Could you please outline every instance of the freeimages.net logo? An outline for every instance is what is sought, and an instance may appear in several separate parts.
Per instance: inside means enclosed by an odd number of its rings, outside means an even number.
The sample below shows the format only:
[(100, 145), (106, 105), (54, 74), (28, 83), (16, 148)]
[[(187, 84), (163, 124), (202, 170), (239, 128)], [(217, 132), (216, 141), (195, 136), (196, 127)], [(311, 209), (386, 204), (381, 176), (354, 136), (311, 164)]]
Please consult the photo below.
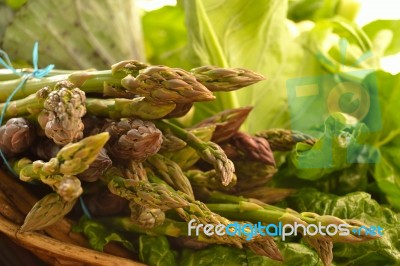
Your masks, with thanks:
[[(381, 131), (382, 126), (377, 87), (377, 81), (371, 69), (363, 69), (344, 73), (328, 75), (294, 78), (287, 81), (288, 104), (290, 115), (291, 128), (318, 138), (325, 132), (324, 123), (328, 117), (335, 113), (341, 113), (346, 115), (350, 118), (344, 122), (348, 126), (353, 126), (359, 123), (364, 123), (368, 128), (369, 132), (361, 133), (366, 135), (370, 133)], [(321, 147), (320, 151), (322, 160), (317, 160), (311, 163), (299, 161), (299, 167), (304, 168), (325, 168), (332, 167), (334, 163), (332, 159), (332, 146), (329, 144)], [(346, 53), (347, 41), (339, 43), (342, 53)], [(365, 163), (377, 163), (377, 157), (366, 158)], [(348, 163), (355, 163), (353, 154), (348, 153), (347, 160)], [(360, 144), (358, 151), (368, 150), (369, 146), (366, 144)], [(368, 86), (361, 82), (362, 78), (368, 76)], [(340, 139), (341, 135), (331, 137)]]

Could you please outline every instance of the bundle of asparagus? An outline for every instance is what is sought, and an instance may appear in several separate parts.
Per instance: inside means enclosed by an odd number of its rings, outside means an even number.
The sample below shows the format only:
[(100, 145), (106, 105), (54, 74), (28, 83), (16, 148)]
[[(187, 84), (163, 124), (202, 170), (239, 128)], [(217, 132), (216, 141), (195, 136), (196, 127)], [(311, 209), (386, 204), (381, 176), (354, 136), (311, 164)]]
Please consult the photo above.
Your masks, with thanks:
[[(239, 68), (229, 69), (206, 66), (187, 71), (165, 66), (151, 66), (132, 60), (117, 63), (104, 72), (91, 70), (65, 74), (55, 74), (43, 79), (30, 79), (9, 104), (0, 104), (7, 121), (0, 128), (0, 148), (21, 181), (48, 185), (54, 192), (48, 194), (38, 201), (26, 217), (20, 231), (39, 230), (57, 222), (77, 206), (77, 199), (82, 196), (92, 216), (103, 217), (101, 221), (111, 227), (121, 230), (158, 234), (176, 237), (188, 237), (187, 222), (194, 219), (197, 224), (229, 225), (235, 221), (243, 222), (250, 221), (266, 223), (303, 224), (347, 224), (362, 235), (338, 236), (308, 235), (303, 237), (319, 254), (325, 265), (332, 263), (332, 242), (359, 242), (375, 238), (358, 229), (363, 225), (358, 222), (341, 220), (332, 216), (322, 216), (312, 213), (298, 213), (292, 210), (278, 208), (270, 204), (281, 200), (291, 194), (294, 190), (273, 188), (266, 186), (277, 170), (273, 151), (288, 151), (298, 142), (314, 145), (315, 139), (301, 133), (277, 129), (265, 131), (253, 136), (239, 130), (252, 108), (247, 107), (224, 111), (189, 128), (182, 128), (175, 119), (188, 113), (196, 102), (214, 100), (214, 91), (229, 91), (248, 86), (264, 79), (261, 75), (248, 70)], [(257, 236), (248, 242), (244, 235), (224, 236), (217, 235), (209, 236), (202, 232), (193, 240), (208, 243), (216, 243), (248, 248), (257, 254), (279, 260), (283, 259), (273, 238), (269, 236)], [(1, 81), (0, 101), (4, 102), (18, 83), (18, 79)], [(176, 215), (174, 219), (170, 219), (171, 213)]]

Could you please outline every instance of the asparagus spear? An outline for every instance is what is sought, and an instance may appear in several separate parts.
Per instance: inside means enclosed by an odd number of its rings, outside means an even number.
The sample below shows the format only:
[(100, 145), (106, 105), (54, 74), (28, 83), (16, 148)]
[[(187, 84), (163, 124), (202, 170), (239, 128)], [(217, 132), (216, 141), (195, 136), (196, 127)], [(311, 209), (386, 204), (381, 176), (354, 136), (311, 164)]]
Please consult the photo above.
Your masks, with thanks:
[(277, 168), (275, 166), (266, 164), (261, 162), (244, 159), (235, 159), (233, 161), (235, 165), (236, 172), (237, 178), (237, 182), (235, 188), (236, 191), (244, 191), (262, 186), (271, 180), (272, 176), (277, 172)]
[[(137, 204), (146, 208), (152, 208), (164, 210), (175, 209), (182, 219), (188, 222), (194, 218), (197, 223), (210, 224), (222, 224), (227, 225), (232, 222), (223, 217), (214, 213), (208, 209), (206, 205), (198, 201), (193, 200), (185, 194), (175, 190), (149, 172), (149, 179), (152, 183), (127, 179), (117, 176), (109, 176), (105, 179), (109, 182), (109, 187), (112, 192)], [(209, 236), (203, 235), (201, 239), (208, 242), (215, 243), (221, 243), (233, 245), (241, 248), (245, 244), (254, 251), (260, 254), (268, 256), (275, 259), (282, 259), (275, 243), (259, 237), (255, 237), (252, 241), (248, 242), (245, 236), (241, 235), (237, 235), (230, 237), (226, 235), (222, 236), (216, 235)], [(264, 244), (258, 243), (263, 241)]]
[(243, 132), (236, 132), (232, 137), (232, 141), (235, 147), (244, 154), (244, 156), (263, 163), (267, 165), (276, 166), (275, 161), (273, 153), (271, 149), (268, 141), (263, 138), (254, 136)]
[(309, 237), (310, 236), (304, 236), (303, 238), (305, 241), (307, 243), (316, 250), (316, 251), (324, 265), (325, 266), (330, 266), (332, 262), (333, 258), (333, 245), (332, 241), (326, 241)]
[(161, 147), (162, 141), (162, 134), (160, 130), (156, 128), (152, 122), (148, 121), (143, 121), (139, 119), (122, 119), (119, 121), (112, 121), (104, 126), (104, 131), (109, 132), (110, 136), (110, 140), (107, 144), (107, 149), (112, 157), (122, 159), (129, 159), (141, 162), (145, 160), (149, 157), (157, 153)]
[[(289, 209), (284, 209), (270, 205), (266, 205), (260, 206), (254, 203), (244, 202), (240, 202), (237, 204), (207, 204), (207, 208), (228, 218), (233, 218), (241, 220), (245, 220), (255, 222), (261, 222), (271, 224), (278, 224), (280, 221), (283, 224), (290, 224), (294, 225), (294, 223), (301, 224), (307, 227), (310, 224), (318, 225), (320, 222), (322, 226), (326, 226), (330, 224), (347, 224), (350, 234), (348, 235), (341, 235), (337, 234), (333, 236), (317, 234), (313, 236), (309, 235), (309, 237), (325, 241), (352, 243), (357, 243), (372, 240), (380, 237), (377, 235), (372, 235), (365, 232), (365, 230), (360, 230), (366, 224), (349, 220), (343, 220), (334, 216), (326, 215), (320, 215), (308, 212), (298, 213)], [(359, 234), (353, 232), (360, 232), (360, 236)], [(300, 233), (304, 235), (304, 231)]]
[(149, 157), (147, 161), (155, 172), (167, 183), (175, 189), (183, 192), (193, 199), (194, 199), (193, 189), (189, 180), (187, 176), (183, 172), (177, 163), (159, 154), (156, 154), (150, 157)]
[(82, 189), (80, 185), (80, 181), (75, 176), (89, 168), (89, 166), (95, 159), (109, 138), (109, 133), (102, 133), (88, 137), (76, 143), (71, 143), (65, 146), (58, 152), (56, 157), (52, 158), (47, 163), (40, 160), (33, 162), (26, 158), (21, 159), (14, 164), (14, 170), (18, 173), (21, 180), (29, 182), (35, 180), (39, 180), (44, 183), (49, 185), (67, 201), (72, 201), (82, 193)]
[(86, 114), (85, 102), (86, 98), (85, 93), (70, 82), (66, 81), (62, 81), (55, 84), (54, 88), (46, 87), (37, 92), (37, 97), (44, 100), (43, 107), (47, 114), (47, 120), (45, 128), (45, 133), (48, 138), (53, 139), (54, 142), (59, 145), (65, 145), (71, 142), (75, 142), (83, 137), (83, 132), (84, 126), (81, 118)]
[(213, 66), (205, 66), (197, 68), (191, 70), (191, 71), (198, 81), (204, 84), (209, 90), (214, 91), (230, 91), (234, 90), (254, 84), (262, 80), (265, 80), (263, 76), (254, 72), (253, 71), (241, 68), (221, 68)]
[(165, 220), (165, 214), (161, 209), (157, 208), (148, 208), (135, 204), (137, 203), (131, 202), (129, 206), (131, 211), (131, 221), (135, 223), (141, 227), (146, 229), (156, 227), (163, 224)]
[[(249, 70), (237, 68), (233, 69), (227, 69), (209, 66), (201, 67), (188, 72), (181, 69), (171, 68), (164, 66), (149, 66), (135, 60), (125, 60), (112, 65), (110, 70), (97, 71), (89, 70), (70, 73), (66, 71), (53, 70), (50, 77), (39, 79), (29, 79), (26, 83), (23, 90), (18, 91), (15, 95), (13, 99), (21, 99), (29, 95), (33, 94), (40, 89), (47, 86), (53, 86), (58, 82), (67, 80), (75, 84), (86, 93), (98, 93), (113, 97), (132, 97), (133, 94), (138, 94), (154, 100), (171, 101), (178, 103), (196, 101), (212, 100), (214, 97), (206, 88), (212, 91), (228, 91), (248, 86), (264, 79), (262, 76)], [(4, 102), (22, 80), (10, 76), (8, 81), (0, 81), (0, 102)]]
[(166, 134), (164, 133), (162, 137), (163, 139), (162, 143), (161, 148), (160, 150), (164, 152), (175, 152), (180, 150), (186, 147), (186, 142), (178, 138), (172, 134), (168, 133)]
[[(175, 138), (174, 142), (177, 143), (177, 147), (184, 145), (181, 149), (174, 151), (169, 151), (161, 150), (161, 154), (166, 157), (178, 163), (182, 170), (186, 170), (191, 168), (194, 164), (200, 160), (200, 157), (197, 151), (194, 149), (184, 141), (178, 137), (177, 137), (171, 132), (167, 129), (163, 129), (163, 135), (171, 135)], [(187, 130), (201, 140), (205, 142), (211, 140), (213, 133), (215, 129), (215, 125), (211, 125), (213, 126), (208, 126), (191, 129)]]
[[(121, 98), (111, 99), (86, 98), (85, 104), (88, 114), (89, 114), (101, 117), (113, 118), (114, 119), (132, 117), (136, 117), (144, 119), (158, 119), (165, 116), (175, 109), (175, 104), (163, 104), (163, 105), (152, 103), (142, 97), (132, 99), (125, 99)], [(9, 105), (6, 109), (4, 119), (21, 116), (26, 116), (31, 114), (36, 115), (43, 110), (43, 99), (38, 99), (35, 93), (23, 99), (11, 101)], [(4, 103), (0, 104), (0, 109), (4, 108)]]
[(35, 129), (33, 125), (27, 119), (23, 118), (13, 118), (8, 120), (6, 124), (0, 127), (0, 149), (6, 157), (12, 156), (25, 151), (32, 145), (36, 137)]
[(122, 79), (121, 83), (123, 87), (134, 93), (145, 97), (152, 101), (159, 103), (178, 103), (185, 104), (200, 101), (207, 101), (215, 99), (215, 96), (189, 73), (181, 69), (171, 68), (164, 66), (152, 66), (146, 68), (136, 77), (129, 75)]
[(225, 110), (215, 115), (200, 122), (194, 126), (194, 128), (201, 127), (208, 125), (214, 125), (216, 126), (215, 130), (213, 134), (212, 141), (218, 143), (225, 141), (229, 139), (237, 132), (244, 121), (252, 109), (252, 107), (244, 107), (240, 108)]
[(61, 196), (56, 193), (52, 193), (47, 195), (36, 203), (26, 217), (23, 225), (21, 226), (20, 231), (24, 232), (29, 231), (39, 230), (44, 228), (58, 221), (64, 217), (67, 213), (71, 211), (77, 199), (70, 201), (65, 201)]
[(305, 143), (313, 146), (316, 140), (312, 137), (297, 131), (288, 130), (284, 129), (270, 129), (257, 133), (256, 136), (264, 138), (268, 141), (273, 151), (289, 151), (293, 149), (294, 145), (300, 142)]
[(234, 175), (232, 182), (227, 186), (223, 186), (219, 180), (218, 176), (215, 170), (210, 170), (205, 172), (197, 169), (193, 169), (185, 172), (185, 174), (193, 185), (198, 187), (207, 188), (211, 190), (232, 190), (236, 184), (236, 175)]
[(170, 131), (183, 140), (190, 146), (195, 149), (202, 159), (207, 162), (213, 165), (223, 185), (227, 186), (234, 178), (235, 167), (231, 161), (227, 157), (221, 147), (216, 144), (212, 142), (204, 142), (191, 133), (169, 122), (165, 121), (155, 121), (155, 123), (159, 129)]
[(98, 180), (104, 173), (106, 171), (111, 167), (112, 163), (111, 159), (110, 158), (107, 153), (106, 149), (102, 148), (93, 162), (90, 164), (88, 169), (77, 175), (78, 178), (83, 181), (88, 182), (94, 182)]
[(43, 138), (39, 138), (33, 144), (30, 149), (30, 150), (37, 158), (41, 160), (48, 161), (52, 158), (57, 156), (57, 154), (60, 150), (62, 147), (54, 143), (54, 141), (45, 137), (41, 137)]

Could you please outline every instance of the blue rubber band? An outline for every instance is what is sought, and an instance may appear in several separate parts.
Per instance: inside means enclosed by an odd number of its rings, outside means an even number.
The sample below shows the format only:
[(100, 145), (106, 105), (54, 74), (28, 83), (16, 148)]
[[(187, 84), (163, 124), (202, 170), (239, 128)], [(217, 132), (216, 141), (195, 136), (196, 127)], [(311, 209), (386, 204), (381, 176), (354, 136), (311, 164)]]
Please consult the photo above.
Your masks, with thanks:
[(92, 217), (84, 202), (82, 197), (80, 197), (80, 203), (84, 214), (90, 219), (92, 219)]
[[(0, 126), (2, 125), (5, 113), (12, 99), (15, 95), (25, 84), (28, 79), (33, 78), (37, 78), (39, 79), (44, 77), (49, 74), (52, 69), (55, 68), (53, 64), (49, 65), (43, 69), (39, 69), (38, 66), (39, 55), (38, 54), (38, 42), (35, 42), (33, 49), (32, 55), (33, 67), (33, 72), (30, 73), (16, 70), (13, 66), (6, 52), (0, 49), (0, 64), (22, 78), (20, 82), (7, 99), (1, 112), (0, 119)], [(18, 176), (12, 168), (0, 148), (0, 155), (8, 169), (11, 173), (18, 177)]]

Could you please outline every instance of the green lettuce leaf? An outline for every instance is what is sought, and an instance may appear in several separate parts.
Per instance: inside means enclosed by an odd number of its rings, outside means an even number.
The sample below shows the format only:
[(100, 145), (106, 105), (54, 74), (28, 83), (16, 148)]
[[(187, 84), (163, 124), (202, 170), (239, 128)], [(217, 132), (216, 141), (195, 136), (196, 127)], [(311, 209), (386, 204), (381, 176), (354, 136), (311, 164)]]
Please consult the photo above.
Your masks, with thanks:
[(185, 67), (185, 60), (179, 56), (183, 53), (181, 53), (187, 42), (187, 34), (183, 9), (179, 6), (166, 6), (159, 9), (146, 13), (142, 18), (143, 31), (146, 51), (146, 57), (150, 63), (157, 65), (158, 64), (164, 64), (172, 67), (176, 66)]
[(140, 17), (137, 12), (133, 0), (73, 1), (62, 1), (52, 0), (48, 1), (34, 0), (29, 0), (16, 14), (11, 25), (7, 27), (3, 40), (3, 48), (13, 60), (31, 61), (31, 53), (34, 42), (39, 40), (40, 63), (44, 65), (55, 64), (56, 68), (73, 69), (85, 69), (89, 68), (108, 69), (113, 64), (119, 61), (129, 59), (135, 59), (144, 61), (144, 50), (141, 29)]
[(178, 265), (176, 259), (176, 255), (171, 249), (168, 240), (165, 236), (153, 236), (141, 235), (139, 238), (139, 256), (141, 261), (151, 266), (162, 266), (160, 265), (171, 266)]
[[(184, 4), (189, 41), (188, 46), (190, 55), (188, 59), (194, 66), (211, 64), (223, 67), (244, 67), (263, 74), (267, 79), (248, 88), (228, 93), (217, 93), (217, 100), (211, 103), (199, 103), (195, 105), (194, 122), (225, 109), (251, 105), (255, 107), (242, 128), (251, 133), (268, 128), (280, 127), (289, 128), (298, 115), (289, 112), (289, 107), (294, 104), (288, 97), (296, 87), (290, 87), (293, 79), (321, 78), (328, 73), (339, 74), (347, 79), (359, 81), (370, 71), (378, 66), (377, 59), (371, 52), (371, 43), (366, 34), (355, 24), (343, 18), (335, 18), (313, 22), (295, 24), (286, 18), (288, 7), (287, 1), (272, 0), (250, 1), (222, 1), (200, 0), (192, 1), (186, 0)], [(369, 70), (356, 73), (347, 73), (351, 70)], [(330, 84), (326, 84), (327, 90), (331, 90)], [(220, 18), (231, 18), (226, 20)]]
[(363, 86), (375, 88), (378, 92), (380, 102), (379, 107), (381, 121), (372, 119), (376, 123), (381, 123), (381, 128), (373, 134), (373, 140), (378, 148), (379, 146), (381, 160), (375, 166), (373, 170), (373, 175), (380, 190), (384, 193), (391, 204), (398, 209), (400, 209), (400, 154), (399, 156), (400, 142), (399, 138), (400, 132), (400, 113), (398, 112), (400, 95), (400, 74), (394, 75), (381, 71), (377, 71), (366, 77), (363, 82)]
[[(296, 189), (306, 187), (315, 188), (322, 192), (331, 193), (338, 195), (342, 195), (353, 192), (367, 190), (368, 186), (368, 171), (371, 166), (364, 164), (353, 164), (348, 168), (332, 172), (317, 180), (309, 180), (301, 179), (295, 176), (293, 171), (281, 171), (273, 177), (275, 178), (271, 181), (270, 186), (275, 187)], [(284, 165), (283, 168), (289, 168), (289, 165)]]
[(400, 261), (400, 244), (399, 240), (400, 234), (400, 223), (398, 215), (389, 209), (381, 206), (367, 193), (363, 192), (359, 192), (351, 193), (341, 197), (330, 194), (323, 193), (313, 189), (303, 189), (287, 200), (289, 207), (301, 212), (304, 211), (315, 212), (321, 215), (333, 215), (345, 219), (357, 219), (369, 225), (379, 226), (383, 228), (383, 236), (379, 239), (362, 243), (354, 244), (334, 243), (334, 261), (340, 265), (399, 265)]
[(289, 127), (289, 119), (286, 98), (286, 79), (305, 73), (302, 69), (316, 68), (312, 61), (308, 64), (297, 64), (305, 59), (306, 53), (299, 42), (294, 42), (288, 27), (286, 18), (287, 2), (278, 0), (225, 1), (199, 0), (193, 1), (189, 0), (184, 2), (185, 11), (189, 40), (188, 46), (191, 56), (187, 59), (192, 61), (193, 66), (206, 65), (214, 65), (222, 67), (240, 67), (247, 68), (265, 75), (267, 80), (245, 89), (228, 93), (217, 93), (217, 98), (215, 102), (196, 104), (194, 123), (225, 109), (251, 105), (255, 106), (244, 127), (247, 131), (252, 132), (271, 127)]
[(392, 55), (396, 54), (396, 53), (400, 52), (400, 20), (376, 20), (364, 26), (363, 29), (365, 32), (373, 42), (376, 50), (381, 54), (385, 56)]
[(310, 31), (309, 38), (309, 47), (317, 57), (322, 65), (332, 73), (337, 74), (351, 80), (360, 81), (365, 75), (369, 73), (368, 71), (361, 72), (361, 77), (354, 77), (352, 72), (364, 69), (371, 71), (379, 68), (379, 55), (372, 53), (372, 45), (371, 41), (365, 33), (358, 25), (343, 18), (337, 17), (335, 18), (322, 20), (317, 22), (314, 28)]
[(289, 18), (295, 21), (308, 20), (315, 20), (326, 18), (331, 18), (338, 15), (350, 20), (354, 20), (359, 11), (360, 5), (359, 1), (353, 0), (289, 0), (289, 5), (288, 18)]
[[(374, 162), (378, 161), (378, 151), (372, 146), (368, 145), (366, 141), (368, 137), (369, 131), (365, 124), (356, 122), (353, 125), (352, 119), (341, 113), (336, 113), (328, 117), (324, 124), (324, 130), (323, 134), (313, 146), (301, 143), (297, 144), (295, 149), (292, 153), (290, 159), (295, 170), (294, 173), (297, 177), (308, 180), (316, 180), (321, 178), (328, 174), (338, 170), (347, 168), (356, 163), (362, 164)], [(315, 134), (319, 134), (317, 130)]]
[(318, 255), (313, 250), (302, 244), (296, 243), (279, 243), (279, 247), (284, 258), (284, 262), (275, 261), (266, 257), (257, 255), (247, 249), (243, 249), (243, 250), (231, 247), (220, 245), (213, 245), (199, 251), (195, 251), (187, 249), (182, 251), (180, 266), (217, 266), (221, 265), (238, 266), (298, 266), (309, 265), (320, 266), (324, 265), (320, 261)]
[(90, 246), (94, 249), (99, 251), (103, 251), (105, 245), (112, 241), (120, 242), (123, 246), (132, 251), (134, 251), (133, 244), (119, 233), (106, 227), (100, 223), (96, 221), (92, 220), (85, 216), (83, 216), (80, 220), (78, 224), (74, 225), (73, 230), (75, 232), (82, 233), (88, 238)]

